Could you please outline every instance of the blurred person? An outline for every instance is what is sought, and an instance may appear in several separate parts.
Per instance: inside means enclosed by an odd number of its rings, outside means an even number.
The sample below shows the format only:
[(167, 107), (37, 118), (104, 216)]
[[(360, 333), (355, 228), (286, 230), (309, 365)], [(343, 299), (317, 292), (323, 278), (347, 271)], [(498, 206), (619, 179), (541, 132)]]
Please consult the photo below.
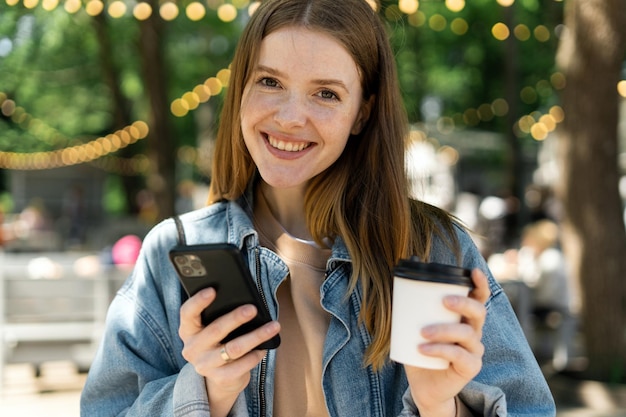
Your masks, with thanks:
[(567, 267), (562, 251), (558, 248), (559, 232), (558, 225), (549, 219), (542, 219), (529, 225), (523, 230), (517, 260), (519, 278), (533, 289), (534, 311), (569, 311), (572, 300), (570, 288), (567, 276)]
[(558, 331), (554, 349), (553, 363), (556, 369), (563, 369), (567, 364), (570, 354), (572, 339), (574, 335), (576, 322), (573, 307), (574, 299), (568, 277), (566, 260), (559, 246), (559, 229), (556, 223), (547, 219), (542, 219), (527, 226), (522, 233), (520, 248), (516, 259), (519, 278), (531, 288), (532, 314), (541, 322)]
[[(217, 296), (211, 287), (186, 300), (168, 258), (168, 251), (177, 244), (177, 228), (172, 218), (158, 224), (146, 237), (134, 271), (111, 305), (101, 346), (91, 368), (81, 399), (82, 416), (342, 416), (555, 416), (554, 401), (508, 301), (467, 232), (445, 211), (409, 198), (404, 166), (404, 147), (408, 124), (400, 93), (393, 54), (382, 20), (364, 0), (270, 0), (262, 2), (245, 28), (236, 50), (217, 138), (208, 207), (179, 216), (189, 244), (232, 243), (241, 249), (275, 320), (226, 343), (220, 342), (233, 330), (254, 317), (256, 310), (252, 305), (241, 306), (203, 327), (200, 314)], [(396, 262), (413, 254), (426, 261), (460, 265), (472, 270), (475, 287), (467, 297), (445, 297), (444, 306), (464, 317), (460, 323), (433, 325), (420, 330), (430, 342), (413, 348), (451, 362), (447, 370), (430, 370), (394, 363), (389, 358), (392, 276)], [(276, 350), (263, 351), (253, 348), (280, 333), (283, 344)]]

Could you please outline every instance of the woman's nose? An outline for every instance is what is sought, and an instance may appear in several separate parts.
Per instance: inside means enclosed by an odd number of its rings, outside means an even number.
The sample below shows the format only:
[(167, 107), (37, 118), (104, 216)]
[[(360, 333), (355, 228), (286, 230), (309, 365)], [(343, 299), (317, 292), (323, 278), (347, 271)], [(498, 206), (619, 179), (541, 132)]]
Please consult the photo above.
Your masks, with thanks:
[(274, 115), (274, 120), (281, 126), (285, 128), (290, 128), (303, 126), (306, 122), (307, 118), (307, 104), (305, 99), (293, 94), (289, 94), (277, 103)]

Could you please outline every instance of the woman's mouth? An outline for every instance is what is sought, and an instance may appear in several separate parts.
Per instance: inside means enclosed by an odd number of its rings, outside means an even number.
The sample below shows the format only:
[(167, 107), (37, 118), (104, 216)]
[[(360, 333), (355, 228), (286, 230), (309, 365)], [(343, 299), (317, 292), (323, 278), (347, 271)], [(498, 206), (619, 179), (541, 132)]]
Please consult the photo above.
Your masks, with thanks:
[(311, 146), (311, 142), (289, 142), (277, 139), (273, 137), (268, 135), (267, 139), (270, 145), (274, 148), (281, 151), (292, 152), (299, 152)]

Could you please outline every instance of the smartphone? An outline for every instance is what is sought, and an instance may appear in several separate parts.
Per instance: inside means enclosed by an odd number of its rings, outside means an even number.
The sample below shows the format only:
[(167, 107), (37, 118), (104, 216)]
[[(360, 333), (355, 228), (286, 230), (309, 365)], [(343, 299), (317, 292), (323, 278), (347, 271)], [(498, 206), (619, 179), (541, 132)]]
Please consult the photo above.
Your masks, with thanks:
[[(204, 325), (244, 304), (252, 304), (256, 306), (258, 313), (255, 318), (231, 332), (221, 343), (226, 342), (251, 331), (272, 320), (270, 315), (240, 251), (236, 246), (229, 244), (205, 244), (203, 245), (177, 246), (169, 252), (170, 259), (176, 270), (180, 281), (188, 296), (192, 296), (202, 289), (213, 287), (216, 291), (216, 298), (202, 313), (201, 317)], [(256, 349), (276, 349), (280, 344), (280, 335), (276, 336), (256, 347)]]

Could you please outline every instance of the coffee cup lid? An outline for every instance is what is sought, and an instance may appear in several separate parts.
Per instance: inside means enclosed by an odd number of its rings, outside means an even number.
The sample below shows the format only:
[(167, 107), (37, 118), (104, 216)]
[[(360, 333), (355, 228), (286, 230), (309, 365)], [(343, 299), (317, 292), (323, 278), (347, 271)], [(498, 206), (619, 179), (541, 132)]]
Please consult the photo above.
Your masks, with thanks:
[(451, 265), (430, 262), (428, 263), (419, 261), (414, 258), (400, 260), (394, 269), (394, 275), (399, 277), (424, 281), (466, 286), (472, 288), (474, 287), (471, 277), (471, 270), (464, 268)]

